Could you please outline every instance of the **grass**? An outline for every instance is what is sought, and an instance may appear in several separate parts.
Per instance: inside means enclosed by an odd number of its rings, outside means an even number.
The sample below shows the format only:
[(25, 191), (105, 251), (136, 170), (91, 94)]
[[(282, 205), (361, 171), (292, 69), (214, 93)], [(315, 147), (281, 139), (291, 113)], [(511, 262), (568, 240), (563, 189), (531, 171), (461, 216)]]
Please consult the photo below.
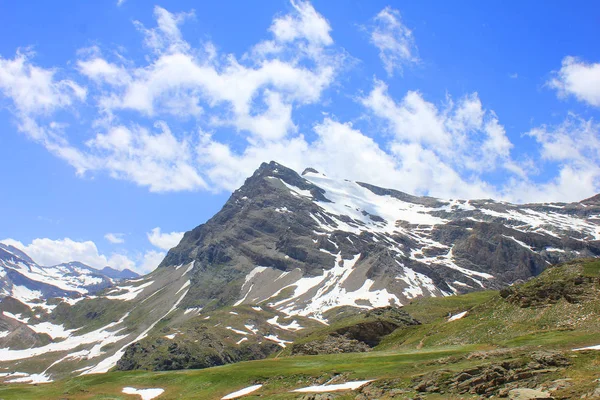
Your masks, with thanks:
[(342, 374), (347, 380), (376, 379), (391, 379), (400, 376), (411, 377), (418, 365), (420, 372), (437, 368), (432, 361), (440, 358), (463, 355), (478, 348), (474, 346), (458, 346), (433, 349), (422, 351), (355, 353), (339, 355), (293, 357), (245, 362), (207, 369), (170, 372), (113, 372), (105, 374), (79, 377), (48, 384), (35, 386), (25, 385), (7, 385), (0, 388), (0, 398), (25, 400), (32, 399), (123, 399), (132, 398), (120, 393), (124, 386), (145, 387), (159, 387), (165, 389), (165, 393), (161, 399), (183, 398), (190, 399), (217, 399), (229, 393), (257, 383), (265, 383), (260, 392), (261, 398), (286, 399), (296, 397), (288, 391), (293, 389), (327, 381), (334, 375)]
[[(159, 399), (218, 399), (231, 392), (259, 383), (265, 385), (260, 390), (244, 399), (291, 399), (299, 397), (289, 391), (296, 388), (324, 383), (337, 375), (341, 382), (356, 380), (375, 379), (392, 387), (407, 390), (406, 397), (414, 397), (411, 381), (415, 376), (442, 368), (452, 371), (459, 371), (508, 357), (500, 352), (485, 359), (467, 357), (468, 353), (508, 348), (512, 357), (522, 357), (538, 349), (552, 349), (565, 352), (572, 360), (572, 366), (562, 371), (548, 374), (547, 379), (570, 378), (576, 385), (559, 393), (562, 398), (576, 398), (595, 389), (598, 383), (594, 381), (600, 374), (600, 352), (570, 352), (574, 348), (598, 344), (600, 329), (600, 298), (597, 282), (586, 283), (590, 295), (584, 301), (573, 303), (563, 299), (556, 302), (533, 307), (521, 307), (504, 299), (495, 291), (477, 292), (459, 296), (419, 299), (403, 308), (423, 324), (399, 329), (386, 337), (372, 352), (331, 355), (282, 357), (239, 363), (207, 369), (166, 372), (112, 372), (105, 374), (72, 378), (43, 385), (0, 385), (0, 399), (71, 399), (134, 399), (121, 393), (122, 387), (131, 386), (138, 388), (159, 387), (166, 391)], [(519, 287), (526, 289), (534, 288), (536, 283), (567, 281), (571, 276), (582, 275), (593, 277), (600, 275), (600, 261), (589, 260), (549, 269), (538, 278)], [(336, 322), (329, 327), (317, 327), (307, 338), (320, 337), (337, 328), (364, 321), (363, 317), (354, 315)], [(471, 398), (467, 395), (459, 396), (428, 394), (427, 399)], [(447, 315), (468, 311), (467, 317), (447, 323)], [(230, 318), (229, 309), (224, 309), (219, 314), (224, 323)], [(341, 394), (339, 400), (356, 398), (356, 393)], [(250, 314), (254, 311), (249, 308), (238, 311)]]
[(584, 264), (583, 269), (584, 275), (590, 277), (596, 277), (600, 276), (600, 260), (590, 260)]

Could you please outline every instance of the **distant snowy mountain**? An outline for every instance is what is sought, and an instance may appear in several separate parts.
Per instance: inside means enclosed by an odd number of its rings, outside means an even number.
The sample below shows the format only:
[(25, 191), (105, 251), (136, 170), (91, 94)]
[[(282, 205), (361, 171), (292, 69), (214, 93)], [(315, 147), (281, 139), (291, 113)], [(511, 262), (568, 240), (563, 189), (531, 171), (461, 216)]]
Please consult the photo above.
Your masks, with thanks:
[[(540, 274), (549, 264), (582, 257), (600, 256), (600, 195), (577, 203), (558, 203), (517, 205), (489, 200), (446, 200), (412, 195), (363, 183), (332, 179), (310, 168), (300, 174), (275, 162), (265, 163), (239, 188), (213, 218), (185, 234), (156, 270), (143, 277), (125, 280), (93, 295), (89, 294), (107, 282), (77, 263), (42, 268), (17, 249), (0, 246), (0, 291), (5, 297), (0, 304), (0, 367), (29, 374), (22, 380), (34, 382), (53, 379), (70, 371), (79, 374), (107, 372), (110, 368), (128, 369), (139, 368), (162, 369), (195, 368), (264, 357), (294, 341), (299, 330), (334, 319), (338, 313), (391, 305), (401, 306), (421, 296), (444, 296), (489, 288), (499, 288)], [(24, 359), (40, 360), (26, 370), (20, 369)], [(49, 300), (44, 302), (31, 300), (32, 292)]]
[(107, 266), (100, 270), (100, 273), (116, 281), (128, 279), (136, 279), (140, 275), (130, 269), (118, 270)]
[(117, 271), (108, 267), (101, 271), (95, 269), (80, 262), (70, 262), (47, 267), (38, 265), (26, 254), (13, 246), (0, 243), (0, 298), (10, 296), (23, 302), (60, 297), (76, 297), (97, 292), (111, 286), (120, 280), (130, 277), (137, 277), (138, 275), (129, 270)]

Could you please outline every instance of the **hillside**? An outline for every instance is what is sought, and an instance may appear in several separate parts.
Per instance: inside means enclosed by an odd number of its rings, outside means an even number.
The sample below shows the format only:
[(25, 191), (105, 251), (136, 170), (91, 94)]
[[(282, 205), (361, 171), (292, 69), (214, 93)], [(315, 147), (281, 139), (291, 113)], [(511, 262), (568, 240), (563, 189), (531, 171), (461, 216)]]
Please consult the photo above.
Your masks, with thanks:
[[(478, 291), (489, 289), (499, 290), (538, 275), (550, 264), (582, 257), (600, 256), (600, 203), (594, 198), (577, 203), (515, 205), (491, 200), (445, 200), (411, 195), (358, 182), (332, 179), (310, 168), (300, 174), (275, 162), (265, 163), (230, 197), (221, 210), (205, 223), (186, 233), (180, 243), (170, 250), (158, 268), (146, 276), (126, 280), (94, 292), (49, 292), (34, 302), (9, 292), (0, 303), (2, 328), (0, 368), (21, 373), (20, 381), (45, 382), (69, 376), (102, 373), (114, 369), (168, 370), (214, 366), (293, 352), (312, 355), (336, 346), (349, 350), (389, 344), (382, 337), (407, 322), (416, 336), (406, 337), (406, 345), (437, 340), (435, 335), (419, 336), (429, 320), (410, 311), (411, 303), (422, 297), (451, 304), (454, 295), (473, 293), (468, 298), (479, 299)], [(363, 318), (356, 314), (377, 308), (405, 306), (410, 315), (372, 315), (363, 327), (377, 327), (377, 336), (361, 343), (360, 330), (351, 334), (342, 330), (326, 345), (316, 343), (301, 351), (288, 346), (316, 328), (339, 325), (344, 317)], [(20, 271), (26, 271), (26, 254), (11, 253), (5, 258)], [(56, 267), (57, 281), (69, 281), (72, 276)], [(422, 325), (410, 323), (412, 317)], [(458, 313), (466, 310), (443, 310)]]
[[(432, 399), (485, 398), (493, 396), (508, 396), (511, 390), (527, 389), (539, 390), (554, 398), (579, 398), (583, 395), (591, 395), (598, 387), (597, 377), (600, 372), (600, 360), (597, 350), (572, 350), (598, 345), (600, 300), (600, 263), (596, 260), (581, 260), (549, 268), (538, 277), (504, 292), (488, 291), (442, 298), (417, 300), (401, 309), (422, 323), (401, 326), (372, 349), (366, 352), (304, 356), (279, 357), (200, 370), (161, 372), (110, 372), (106, 374), (74, 378), (40, 386), (12, 385), (0, 388), (0, 396), (5, 399), (62, 398), (74, 399), (129, 398), (121, 392), (123, 387), (158, 388), (165, 390), (159, 398), (218, 399), (236, 390), (254, 385), (263, 385), (245, 398), (292, 399), (317, 397), (290, 391), (309, 386), (371, 380), (358, 389), (332, 392), (330, 399), (415, 398)], [(322, 336), (343, 326), (350, 326), (372, 319), (374, 315), (345, 317), (316, 336)], [(549, 285), (562, 291), (562, 297), (547, 289)], [(524, 298), (536, 299), (534, 303), (520, 301)], [(450, 319), (447, 314), (463, 316)], [(316, 330), (305, 335), (314, 337)]]

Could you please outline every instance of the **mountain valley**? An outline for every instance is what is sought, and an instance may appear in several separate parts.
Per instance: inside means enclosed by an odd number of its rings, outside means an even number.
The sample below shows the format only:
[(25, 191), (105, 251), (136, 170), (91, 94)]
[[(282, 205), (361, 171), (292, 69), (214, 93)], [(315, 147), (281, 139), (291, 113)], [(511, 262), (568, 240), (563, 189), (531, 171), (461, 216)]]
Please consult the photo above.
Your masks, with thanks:
[[(378, 354), (401, 364), (412, 359), (424, 374), (437, 359), (452, 359), (451, 370), (485, 360), (518, 359), (513, 370), (524, 369), (527, 346), (543, 342), (560, 361), (569, 347), (592, 344), (597, 327), (597, 275), (593, 258), (600, 256), (600, 196), (574, 203), (514, 204), (490, 200), (448, 200), (415, 196), (365, 183), (331, 179), (310, 167), (301, 174), (274, 162), (263, 164), (209, 221), (187, 232), (152, 273), (139, 277), (107, 269), (98, 271), (76, 262), (43, 268), (17, 248), (0, 244), (0, 378), (8, 385), (0, 389), (0, 397), (9, 398), (18, 392), (33, 398), (37, 392), (21, 384), (41, 383), (57, 392), (57, 398), (84, 398), (82, 393), (62, 385), (96, 387), (96, 378), (110, 382), (137, 376), (144, 386), (155, 380), (169, 388), (161, 398), (174, 398), (181, 392), (188, 398), (215, 398), (227, 394), (224, 385), (241, 386), (227, 380), (213, 388), (212, 367), (236, 363), (221, 370), (240, 375), (239, 382), (258, 383), (272, 389), (267, 398), (287, 398), (280, 389), (293, 387), (296, 380), (315, 385), (344, 378), (377, 379), (365, 387), (374, 389), (384, 381), (410, 391), (421, 384), (406, 385), (405, 376), (396, 382), (390, 367), (368, 369), (341, 367), (344, 362), (375, 363)], [(207, 393), (190, 396), (186, 384), (177, 392), (164, 371), (170, 371), (176, 382), (196, 376), (210, 386)], [(428, 376), (435, 383), (417, 391), (434, 397), (450, 389), (456, 376), (448, 372), (447, 376)], [(311, 363), (311, 357), (324, 366), (323, 377), (309, 367), (303, 372), (293, 363)], [(572, 368), (578, 362), (545, 362), (537, 369)], [(242, 370), (252, 359), (272, 375)], [(207, 373), (172, 371), (204, 368)], [(484, 393), (497, 395), (500, 389), (495, 386)], [(286, 367), (277, 373), (277, 360)], [(538, 387), (540, 382), (527, 381), (527, 385)], [(568, 263), (557, 270), (550, 265)], [(529, 282), (541, 282), (542, 289)]]

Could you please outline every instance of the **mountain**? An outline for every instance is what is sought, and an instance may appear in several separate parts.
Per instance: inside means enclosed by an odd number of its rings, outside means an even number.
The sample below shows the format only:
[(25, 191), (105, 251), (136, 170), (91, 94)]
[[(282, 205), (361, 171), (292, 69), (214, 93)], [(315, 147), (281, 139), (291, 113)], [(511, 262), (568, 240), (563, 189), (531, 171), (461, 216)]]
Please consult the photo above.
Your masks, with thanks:
[(547, 265), (579, 257), (600, 256), (600, 204), (590, 199), (580, 203), (533, 204), (517, 205), (489, 200), (462, 201), (419, 197), (365, 183), (331, 179), (309, 168), (301, 175), (283, 166), (272, 162), (263, 165), (233, 194), (221, 211), (206, 223), (185, 234), (179, 245), (169, 251), (159, 269), (194, 263), (189, 294), (182, 301), (183, 306), (213, 308), (225, 305), (267, 303), (287, 314), (325, 319), (328, 311), (341, 306), (365, 308), (392, 305), (403, 305), (420, 296), (443, 296), (488, 288), (498, 288), (538, 275)]
[[(77, 376), (44, 385), (0, 385), (0, 397), (4, 399), (57, 399), (122, 398), (122, 393), (135, 393), (151, 398), (219, 399), (236, 398), (245, 393), (251, 398), (278, 399), (438, 399), (597, 399), (600, 392), (599, 334), (600, 286), (600, 260), (583, 259), (549, 267), (541, 274), (523, 284), (517, 284), (500, 291), (482, 291), (453, 296), (421, 298), (402, 308), (388, 307), (362, 311), (358, 314), (342, 318), (328, 326), (319, 324), (270, 358), (212, 368), (185, 371), (149, 372), (136, 371), (109, 373), (101, 377)], [(175, 363), (182, 361), (178, 338), (190, 332), (172, 334), (162, 339), (169, 347), (154, 349), (154, 353), (166, 351)], [(31, 379), (14, 371), (1, 373), (10, 380)], [(227, 319), (231, 309), (212, 316), (225, 323), (236, 322)], [(140, 362), (139, 367), (147, 369), (149, 358), (140, 357), (126, 361)], [(250, 306), (234, 308), (248, 319)], [(201, 360), (203, 353), (193, 353), (193, 357)], [(238, 336), (251, 337), (249, 331)]]
[[(305, 333), (358, 312), (378, 307), (407, 305), (420, 297), (441, 297), (490, 289), (499, 289), (538, 275), (549, 265), (577, 258), (600, 256), (600, 203), (596, 197), (577, 203), (512, 204), (490, 200), (448, 200), (415, 196), (365, 183), (333, 179), (311, 168), (300, 174), (275, 162), (264, 163), (228, 200), (220, 211), (205, 223), (186, 233), (180, 243), (170, 251), (156, 270), (143, 277), (125, 280), (110, 288), (72, 300), (59, 292), (41, 306), (18, 300), (0, 303), (13, 318), (0, 339), (0, 367), (28, 374), (21, 381), (41, 382), (59, 377), (71, 371), (77, 374), (105, 372), (113, 368), (162, 370), (205, 367), (265, 357), (287, 346)], [(16, 322), (21, 323), (22, 340), (13, 337)], [(27, 265), (25, 257), (16, 263)]]
[(129, 269), (119, 270), (106, 266), (99, 272), (102, 274), (116, 281), (138, 278), (140, 275), (133, 271)]
[(74, 261), (53, 266), (40, 266), (22, 251), (14, 247), (0, 243), (0, 297), (10, 296), (23, 301), (56, 297), (76, 297), (85, 294), (92, 294), (111, 286), (115, 283), (124, 279), (137, 278), (138, 274), (129, 270), (120, 271), (107, 267), (100, 271), (80, 262)]

